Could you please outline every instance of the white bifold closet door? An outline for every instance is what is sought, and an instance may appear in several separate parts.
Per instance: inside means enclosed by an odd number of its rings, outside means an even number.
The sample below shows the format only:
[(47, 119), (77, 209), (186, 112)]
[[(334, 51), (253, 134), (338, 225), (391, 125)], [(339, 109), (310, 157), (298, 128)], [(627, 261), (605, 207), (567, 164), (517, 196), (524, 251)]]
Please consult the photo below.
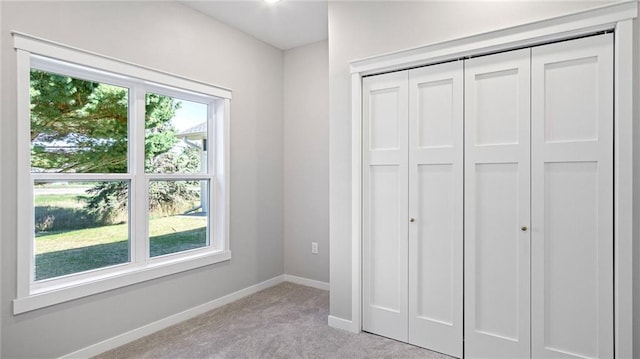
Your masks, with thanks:
[(363, 192), (362, 196), (363, 236), (363, 277), (362, 292), (363, 330), (398, 340), (407, 341), (408, 331), (408, 230), (409, 221), (408, 210), (408, 73), (406, 71), (370, 77), (363, 79), (363, 121), (362, 125), (363, 153)]
[(465, 142), (466, 169), (465, 178), (465, 356), (471, 358), (613, 358), (613, 43), (611, 34), (590, 37), (472, 59), (466, 62)]
[(530, 218), (530, 48), (475, 58), (465, 62), (465, 290), (465, 358), (528, 358), (530, 354), (530, 233), (528, 229)]
[(532, 306), (532, 357), (537, 358), (613, 358), (613, 316), (614, 312), (613, 297), (613, 111), (613, 33), (532, 48)]
[(463, 167), (463, 134), (462, 129), (463, 87), (462, 62), (453, 62), (405, 71), (363, 78), (363, 149), (363, 330), (410, 343), (458, 357), (462, 356), (462, 324)]
[(462, 357), (463, 291), (463, 61), (457, 61), (410, 70), (409, 75), (409, 215), (413, 220), (409, 227), (409, 343), (457, 357)]

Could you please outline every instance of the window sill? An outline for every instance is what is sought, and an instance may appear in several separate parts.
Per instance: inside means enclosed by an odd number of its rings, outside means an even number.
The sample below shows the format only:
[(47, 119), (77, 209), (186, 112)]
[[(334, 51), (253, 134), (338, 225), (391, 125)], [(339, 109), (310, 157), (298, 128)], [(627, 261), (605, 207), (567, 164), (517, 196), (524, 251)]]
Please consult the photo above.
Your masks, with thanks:
[(15, 315), (46, 307), (84, 297), (154, 279), (231, 259), (231, 251), (196, 251), (192, 255), (173, 258), (168, 256), (159, 261), (151, 261), (141, 264), (129, 264), (122, 266), (121, 270), (110, 271), (106, 274), (93, 276), (90, 278), (69, 282), (62, 286), (42, 288), (36, 291), (31, 291), (30, 295), (15, 299), (13, 303), (13, 314)]

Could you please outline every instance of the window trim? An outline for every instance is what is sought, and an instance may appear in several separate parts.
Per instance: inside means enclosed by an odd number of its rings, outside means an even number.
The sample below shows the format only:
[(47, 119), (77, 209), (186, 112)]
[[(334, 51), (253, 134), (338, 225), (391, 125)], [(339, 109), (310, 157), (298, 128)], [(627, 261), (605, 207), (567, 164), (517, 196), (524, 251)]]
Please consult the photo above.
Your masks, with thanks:
[[(18, 314), (196, 268), (231, 259), (229, 244), (229, 168), (230, 110), (231, 90), (82, 50), (17, 32), (12, 32), (17, 58), (17, 164), (17, 214), (17, 295), (13, 302), (13, 313)], [(59, 60), (65, 75), (76, 76), (74, 65), (78, 65), (78, 77), (110, 84), (129, 87), (129, 113), (136, 111), (138, 117), (144, 114), (144, 94), (151, 92), (208, 105), (208, 118), (213, 118), (213, 123), (208, 126), (208, 137), (214, 140), (207, 159), (209, 172), (205, 174), (162, 174), (144, 173), (144, 165), (135, 167), (134, 156), (144, 149), (144, 142), (131, 139), (144, 131), (144, 121), (139, 125), (129, 121), (129, 169), (127, 173), (109, 174), (32, 174), (30, 164), (30, 71), (32, 66), (53, 73)], [(150, 179), (200, 179), (209, 181), (209, 239), (211, 246), (151, 258), (148, 253), (139, 251), (148, 249), (148, 240), (131, 241), (130, 262), (37, 282), (33, 282), (32, 273), (34, 257), (33, 224), (33, 179), (52, 177), (82, 179), (128, 180), (132, 189), (135, 181), (145, 181), (147, 188)], [(141, 231), (130, 227), (130, 233), (148, 234), (148, 218), (141, 218), (133, 205), (130, 209), (130, 223), (137, 223), (136, 227), (145, 227)], [(142, 196), (139, 192), (135, 201), (139, 207)]]

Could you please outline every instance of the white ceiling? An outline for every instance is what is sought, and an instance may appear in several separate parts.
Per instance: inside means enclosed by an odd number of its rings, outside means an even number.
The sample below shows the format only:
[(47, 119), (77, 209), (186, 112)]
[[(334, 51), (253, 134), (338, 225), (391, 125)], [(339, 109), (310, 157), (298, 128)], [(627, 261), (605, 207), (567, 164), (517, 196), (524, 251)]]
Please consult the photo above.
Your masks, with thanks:
[(230, 26), (234, 27), (258, 39), (284, 50), (327, 39), (327, 0), (318, 1), (300, 0), (282, 0), (277, 3), (268, 3), (262, 0), (210, 1), (183, 1), (182, 3)]

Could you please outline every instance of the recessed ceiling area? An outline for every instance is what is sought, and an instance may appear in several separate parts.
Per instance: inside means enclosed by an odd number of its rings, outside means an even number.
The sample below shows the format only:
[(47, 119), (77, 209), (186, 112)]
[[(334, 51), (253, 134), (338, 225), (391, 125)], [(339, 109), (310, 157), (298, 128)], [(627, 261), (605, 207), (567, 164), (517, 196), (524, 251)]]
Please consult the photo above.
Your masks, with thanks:
[(234, 27), (256, 38), (283, 50), (289, 49), (327, 39), (327, 1), (282, 0), (276, 3), (268, 3), (262, 0), (249, 0), (245, 1), (180, 1), (184, 4), (230, 26)]

